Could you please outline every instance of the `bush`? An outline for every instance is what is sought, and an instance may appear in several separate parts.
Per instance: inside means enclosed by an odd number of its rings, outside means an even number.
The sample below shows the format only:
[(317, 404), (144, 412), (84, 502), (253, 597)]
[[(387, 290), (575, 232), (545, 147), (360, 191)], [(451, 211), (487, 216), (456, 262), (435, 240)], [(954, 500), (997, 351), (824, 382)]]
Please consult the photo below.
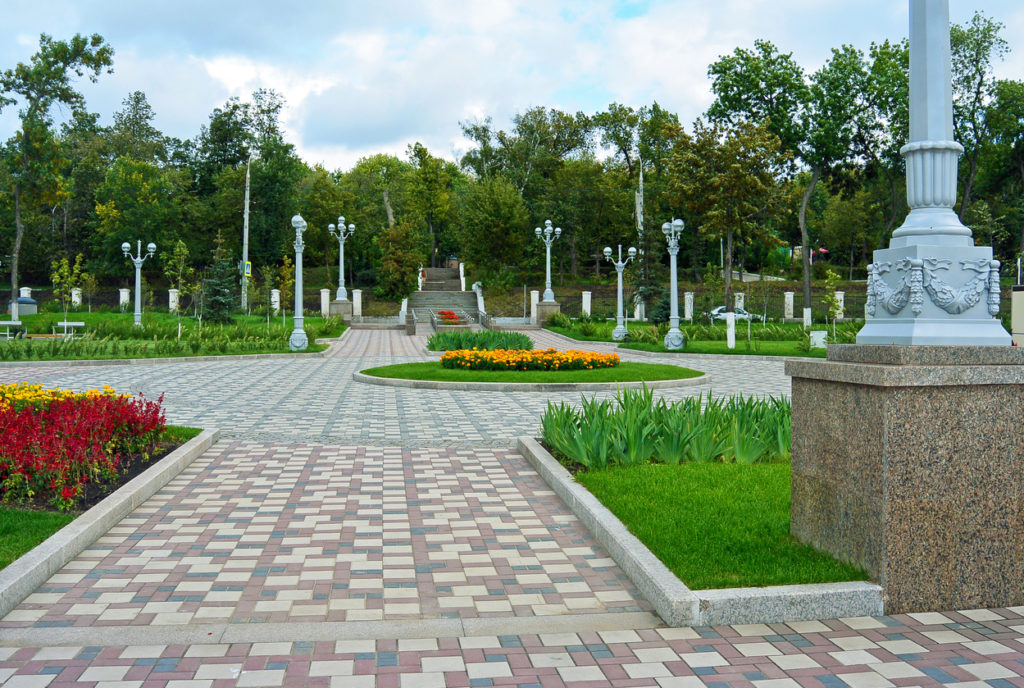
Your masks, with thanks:
[(444, 351), (466, 349), (493, 350), (497, 349), (516, 350), (531, 350), (534, 345), (532, 340), (524, 334), (515, 332), (508, 332), (452, 330), (434, 334), (428, 339), (427, 348), (432, 351)]
[(554, 327), (571, 328), (573, 324), (571, 319), (563, 313), (559, 312), (554, 312), (546, 320), (544, 324), (546, 326)]

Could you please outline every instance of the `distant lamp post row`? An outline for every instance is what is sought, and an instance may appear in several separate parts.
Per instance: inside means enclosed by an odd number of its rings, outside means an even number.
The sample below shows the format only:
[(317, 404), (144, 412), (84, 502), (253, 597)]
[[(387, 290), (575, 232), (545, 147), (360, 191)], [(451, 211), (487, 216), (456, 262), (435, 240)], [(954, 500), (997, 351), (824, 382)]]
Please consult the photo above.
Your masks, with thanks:
[(679, 237), (684, 228), (684, 222), (680, 219), (675, 219), (662, 225), (662, 230), (666, 238), (670, 262), (670, 328), (664, 339), (665, 349), (674, 350), (682, 349), (685, 345), (685, 337), (679, 328), (677, 268), (677, 255), (679, 251)]
[(352, 224), (345, 225), (345, 216), (339, 216), (337, 226), (330, 224), (328, 228), (330, 234), (338, 240), (339, 244), (339, 285), (336, 294), (336, 300), (343, 301), (347, 301), (347, 292), (345, 287), (344, 264), (344, 246), (346, 239), (353, 235), (356, 226)]
[(559, 237), (562, 231), (560, 227), (552, 227), (552, 222), (549, 220), (545, 220), (545, 226), (543, 229), (538, 226), (535, 230), (536, 236), (544, 242), (546, 247), (546, 275), (545, 290), (543, 296), (543, 302), (548, 303), (554, 303), (554, 296), (551, 284), (551, 245), (555, 239)]
[(624, 321), (623, 298), (623, 281), (622, 274), (625, 267), (629, 261), (634, 260), (637, 254), (637, 250), (633, 247), (629, 247), (628, 252), (628, 256), (624, 261), (622, 258), (621, 243), (618, 247), (618, 261), (612, 259), (612, 249), (606, 246), (603, 251), (604, 257), (615, 266), (618, 274), (617, 293), (617, 309), (616, 326), (612, 333), (613, 340), (620, 341), (624, 340), (628, 332)]
[(154, 255), (157, 247), (155, 243), (151, 242), (147, 244), (147, 253), (144, 255), (141, 250), (141, 240), (137, 240), (137, 248), (136, 255), (132, 256), (130, 251), (131, 247), (129, 242), (123, 242), (121, 246), (124, 256), (130, 259), (134, 265), (135, 269), (134, 321), (134, 326), (141, 326), (141, 268), (146, 259)]

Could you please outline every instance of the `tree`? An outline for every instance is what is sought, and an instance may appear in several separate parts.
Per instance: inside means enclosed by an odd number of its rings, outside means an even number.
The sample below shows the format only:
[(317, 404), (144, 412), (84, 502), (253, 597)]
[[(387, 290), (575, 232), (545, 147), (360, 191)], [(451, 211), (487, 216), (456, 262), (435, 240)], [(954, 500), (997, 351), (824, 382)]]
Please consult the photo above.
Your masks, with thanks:
[(381, 232), (378, 238), (382, 259), (375, 295), (382, 299), (400, 301), (416, 290), (417, 282), (417, 271), (424, 261), (424, 257), (420, 247), (420, 241), (415, 235), (412, 224), (406, 219)]
[(953, 89), (954, 137), (965, 149), (961, 167), (961, 201), (958, 218), (963, 222), (970, 206), (980, 158), (992, 135), (989, 115), (997, 83), (993, 73), (993, 60), (1002, 59), (1009, 50), (1008, 43), (999, 35), (1004, 25), (977, 11), (967, 26), (951, 25), (950, 34)]
[(80, 286), (82, 278), (82, 254), (78, 254), (72, 266), (67, 257), (51, 262), (51, 280), (54, 286), (54, 293), (61, 301), (65, 321), (67, 319), (68, 306), (72, 291)]
[(287, 304), (293, 295), (293, 291), (295, 283), (295, 272), (291, 257), (286, 253), (282, 258), (282, 264), (278, 269), (275, 282), (280, 293), (279, 296), (283, 323), (287, 310)]
[(439, 234), (447, 224), (452, 210), (451, 195), (451, 176), (444, 161), (431, 155), (421, 143), (417, 142), (408, 147), (407, 154), (415, 169), (412, 175), (411, 196), (412, 205), (423, 218), (426, 223), (431, 243), (429, 261), (432, 267), (437, 267), (439, 261), (438, 252)]
[(483, 276), (485, 281), (494, 280), (511, 265), (517, 264), (522, 258), (528, 235), (529, 216), (524, 201), (516, 188), (509, 182), (499, 177), (493, 177), (479, 181), (470, 187), (460, 200), (460, 214), (462, 229), (459, 236), (464, 259), (470, 268)]
[(75, 114), (85, 109), (84, 97), (74, 89), (71, 80), (73, 74), (80, 77), (84, 75), (94, 82), (103, 70), (112, 64), (113, 50), (98, 33), (87, 37), (77, 34), (67, 41), (54, 41), (49, 35), (41, 34), (39, 48), (30, 60), (0, 74), (0, 109), (21, 102), (22, 108), (19, 112), (21, 127), (4, 147), (3, 158), (11, 173), (15, 234), (11, 255), (11, 294), (18, 293), (18, 265), (25, 228), (22, 218), (22, 202), (27, 194), (41, 198), (54, 198), (59, 187), (57, 179), (61, 163), (60, 151), (53, 137), (51, 111), (54, 106), (65, 105)]
[(674, 182), (673, 189), (679, 205), (684, 206), (698, 218), (698, 231), (707, 238), (725, 237), (725, 294), (726, 308), (732, 311), (732, 260), (734, 241), (774, 241), (773, 237), (763, 232), (763, 219), (777, 212), (782, 195), (777, 181), (790, 160), (789, 154), (781, 149), (781, 143), (765, 124), (738, 123), (734, 125), (708, 124), (698, 118), (692, 136), (682, 132), (671, 159)]
[[(1008, 176), (1018, 174), (1019, 188), (1024, 191), (1024, 82), (1013, 80), (1003, 80), (996, 83), (994, 91), (995, 101), (988, 118), (995, 143), (1008, 168)], [(1021, 222), (1017, 249), (1018, 253), (1024, 253), (1024, 222)]]
[(110, 152), (116, 158), (125, 156), (150, 163), (167, 162), (167, 148), (162, 133), (151, 125), (155, 115), (143, 91), (136, 90), (123, 100), (123, 109), (114, 114), (114, 123), (110, 133)]
[(164, 266), (163, 272), (170, 289), (178, 290), (179, 305), (176, 311), (179, 315), (179, 324), (182, 308), (181, 301), (187, 296), (193, 297), (196, 292), (197, 286), (195, 276), (195, 269), (190, 264), (189, 257), (190, 251), (184, 241), (178, 240), (171, 251), (164, 251), (162, 255)]
[(238, 273), (229, 253), (222, 248), (223, 240), (219, 232), (216, 241), (216, 248), (213, 254), (213, 262), (206, 283), (204, 293), (204, 314), (208, 320), (215, 323), (228, 324), (233, 322), (233, 312), (238, 301), (237, 290)]

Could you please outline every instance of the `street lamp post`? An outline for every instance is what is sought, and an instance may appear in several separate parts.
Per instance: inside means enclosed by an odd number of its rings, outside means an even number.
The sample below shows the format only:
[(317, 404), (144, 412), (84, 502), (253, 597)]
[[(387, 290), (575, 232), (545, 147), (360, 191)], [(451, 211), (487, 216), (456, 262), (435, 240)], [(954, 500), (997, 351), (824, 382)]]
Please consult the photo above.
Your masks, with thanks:
[(536, 236), (542, 239), (546, 246), (546, 287), (543, 296), (543, 302), (548, 303), (554, 303), (554, 296), (551, 284), (551, 245), (555, 239), (559, 237), (561, 233), (561, 228), (555, 227), (553, 229), (551, 220), (545, 220), (545, 226), (543, 230), (538, 226), (535, 230)]
[(336, 300), (343, 301), (347, 301), (347, 292), (345, 287), (344, 266), (344, 246), (346, 239), (353, 235), (355, 228), (355, 224), (349, 224), (346, 228), (344, 216), (339, 216), (337, 228), (334, 224), (330, 224), (328, 229), (331, 235), (338, 239), (339, 245), (339, 285), (336, 294)]
[(302, 255), (304, 247), (303, 234), (307, 227), (305, 220), (298, 214), (293, 217), (291, 221), (296, 233), (294, 245), (296, 255), (295, 262), (295, 289), (294, 328), (289, 339), (289, 348), (293, 351), (305, 350), (308, 346), (308, 339), (303, 327), (303, 306)]
[(137, 240), (137, 249), (135, 257), (131, 255), (129, 242), (123, 242), (121, 246), (124, 255), (131, 260), (135, 267), (135, 286), (134, 309), (134, 326), (141, 326), (141, 269), (146, 258), (153, 256), (156, 250), (156, 244), (152, 242), (148, 243), (147, 248), (147, 253), (143, 255), (141, 249), (141, 240)]
[(251, 164), (257, 156), (251, 152), (247, 161), (245, 185), (243, 225), (243, 237), (241, 271), (242, 275), (241, 284), (241, 307), (243, 312), (247, 312), (248, 306), (247, 292), (249, 275), (247, 269), (248, 265), (249, 219), (250, 179), (250, 170)]
[(674, 350), (682, 349), (685, 345), (685, 337), (679, 328), (677, 266), (677, 255), (679, 251), (679, 237), (684, 227), (684, 222), (680, 219), (675, 219), (671, 222), (667, 222), (662, 225), (662, 230), (666, 237), (670, 262), (670, 328), (664, 339), (665, 349)]
[(604, 257), (613, 264), (617, 271), (618, 276), (617, 299), (617, 311), (616, 326), (612, 333), (613, 340), (620, 341), (624, 340), (628, 332), (624, 322), (623, 297), (623, 280), (622, 276), (625, 266), (636, 257), (637, 251), (634, 247), (629, 247), (628, 252), (628, 257), (624, 260), (622, 259), (621, 248), (621, 245), (618, 246), (618, 261), (612, 259), (612, 249), (606, 246), (603, 251)]

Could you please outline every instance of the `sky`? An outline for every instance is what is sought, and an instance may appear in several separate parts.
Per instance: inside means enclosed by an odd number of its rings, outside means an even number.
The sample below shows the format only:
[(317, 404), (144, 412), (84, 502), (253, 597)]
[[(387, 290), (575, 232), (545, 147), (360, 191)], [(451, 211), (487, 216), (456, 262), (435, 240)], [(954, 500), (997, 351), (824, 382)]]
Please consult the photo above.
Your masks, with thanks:
[[(513, 115), (538, 105), (592, 114), (615, 102), (637, 107), (656, 101), (690, 123), (713, 101), (706, 67), (720, 57), (763, 37), (789, 53), (809, 72), (821, 67), (832, 48), (848, 43), (867, 51), (870, 43), (907, 36), (908, 3), (903, 0), (450, 0), (305, 0), (295, 3), (261, 0), (4, 0), (0, 33), (0, 71), (31, 58), (42, 32), (61, 40), (77, 33), (99, 33), (115, 48), (114, 73), (102, 75), (97, 83), (77, 82), (91, 109), (108, 125), (130, 91), (143, 90), (156, 114), (154, 125), (169, 137), (194, 138), (213, 110), (234, 95), (245, 101), (258, 88), (273, 88), (287, 99), (283, 119), (286, 136), (306, 163), (347, 170), (361, 157), (383, 152), (404, 157), (407, 145), (419, 140), (438, 156), (456, 161), (468, 147), (458, 123), (491, 117), (497, 128), (508, 128)], [(1024, 4), (1017, 0), (950, 0), (951, 21), (965, 24), (976, 10), (1004, 23), (1011, 54), (995, 68), (1001, 78), (1024, 79)], [(16, 109), (0, 112), (0, 140), (6, 140), (16, 128)]]

